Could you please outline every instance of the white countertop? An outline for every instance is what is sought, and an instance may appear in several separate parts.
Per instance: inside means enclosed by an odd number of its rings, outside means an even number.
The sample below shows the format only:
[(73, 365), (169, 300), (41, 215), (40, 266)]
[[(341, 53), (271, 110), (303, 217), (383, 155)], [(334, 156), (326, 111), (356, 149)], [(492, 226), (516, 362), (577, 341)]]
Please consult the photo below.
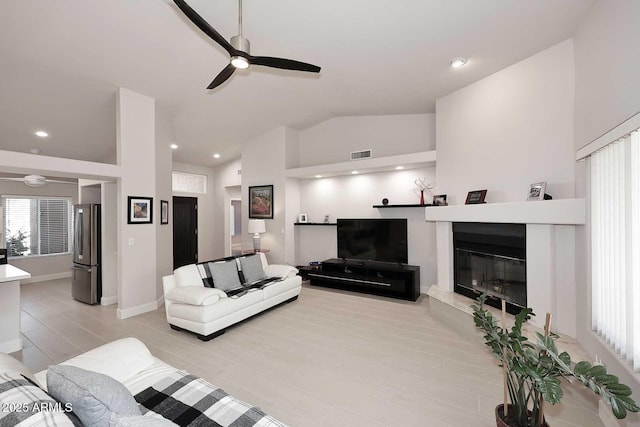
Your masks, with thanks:
[(0, 283), (30, 278), (31, 274), (9, 264), (2, 264), (0, 267)]

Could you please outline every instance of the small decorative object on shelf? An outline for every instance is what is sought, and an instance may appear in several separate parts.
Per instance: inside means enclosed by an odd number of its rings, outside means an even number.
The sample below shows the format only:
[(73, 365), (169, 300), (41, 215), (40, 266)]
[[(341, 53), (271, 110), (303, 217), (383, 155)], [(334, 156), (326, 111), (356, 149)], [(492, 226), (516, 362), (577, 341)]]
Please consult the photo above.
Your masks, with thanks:
[(466, 205), (473, 204), (481, 204), (485, 203), (485, 199), (487, 191), (485, 188), (484, 190), (480, 190), (470, 191), (467, 196), (465, 203)]
[(383, 198), (382, 200), (382, 204), (385, 206), (389, 204), (389, 202), (388, 198)]
[(329, 223), (330, 221), (330, 217), (329, 215), (325, 215), (324, 217), (324, 221), (322, 222), (326, 223)]
[(447, 195), (445, 194), (441, 195), (434, 195), (433, 198), (432, 205), (435, 206), (446, 206), (447, 204)]
[(530, 184), (530, 188), (528, 197), (527, 201), (536, 200), (551, 200), (552, 196), (546, 193), (545, 194), (546, 188), (546, 182), (540, 182), (536, 183)]
[(298, 223), (307, 223), (308, 221), (308, 217), (306, 213), (300, 213), (298, 217)]
[(414, 183), (416, 187), (413, 191), (419, 191), (420, 195), (420, 205), (425, 205), (424, 191), (425, 192), (426, 191), (430, 193), (431, 191), (435, 186), (435, 184), (426, 182), (426, 178), (419, 178), (414, 181)]

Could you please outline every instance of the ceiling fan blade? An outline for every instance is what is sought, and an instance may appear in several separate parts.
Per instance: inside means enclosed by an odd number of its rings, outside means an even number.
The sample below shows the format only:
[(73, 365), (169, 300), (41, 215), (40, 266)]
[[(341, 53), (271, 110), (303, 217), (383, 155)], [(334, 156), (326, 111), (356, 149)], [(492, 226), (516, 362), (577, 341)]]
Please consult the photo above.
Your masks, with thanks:
[(225, 82), (228, 78), (229, 79), (234, 72), (236, 68), (231, 64), (228, 64), (215, 78), (210, 84), (207, 88), (208, 89), (213, 89), (218, 86)]
[(0, 177), (0, 180), (11, 181), (17, 181), (21, 182), (25, 179), (21, 177), (20, 178), (12, 177)]
[(223, 37), (209, 24), (194, 10), (183, 0), (173, 0), (175, 3), (190, 20), (202, 31), (225, 49), (232, 57), (236, 51), (227, 40)]
[(319, 73), (321, 69), (321, 67), (298, 61), (288, 59), (262, 56), (250, 56), (250, 63), (253, 65), (258, 65), (282, 69), (299, 71)]
[(77, 185), (77, 182), (60, 180), (50, 179), (46, 179), (47, 184), (48, 183), (52, 183), (65, 184)]

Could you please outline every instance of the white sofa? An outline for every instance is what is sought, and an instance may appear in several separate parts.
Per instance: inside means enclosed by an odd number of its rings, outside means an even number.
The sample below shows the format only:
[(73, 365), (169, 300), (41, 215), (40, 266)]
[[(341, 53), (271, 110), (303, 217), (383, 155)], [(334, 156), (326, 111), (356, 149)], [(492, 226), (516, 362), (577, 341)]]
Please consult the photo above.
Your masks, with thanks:
[[(302, 280), (296, 268), (288, 265), (269, 265), (263, 252), (258, 254), (265, 277), (278, 279), (259, 288), (248, 289), (243, 295), (228, 297), (226, 292), (218, 288), (222, 284), (215, 284), (216, 287), (205, 287), (206, 277), (203, 267), (206, 263), (186, 265), (175, 270), (174, 274), (163, 277), (164, 298), (167, 321), (174, 330), (187, 330), (195, 333), (201, 340), (206, 341), (224, 333), (227, 327), (278, 305), (294, 301), (300, 294)], [(238, 268), (240, 263), (238, 258)]]
[[(66, 366), (71, 366), (108, 376), (123, 385), (139, 402), (141, 415), (130, 418), (128, 423), (108, 423), (117, 426), (155, 426), (176, 425), (166, 420), (172, 418), (167, 414), (162, 413), (162, 408), (180, 406), (184, 408), (197, 406), (199, 411), (206, 414), (211, 420), (205, 419), (209, 425), (233, 425), (246, 412), (259, 415), (253, 417), (256, 426), (285, 427), (281, 422), (265, 414), (261, 410), (227, 395), (221, 390), (200, 378), (191, 376), (153, 356), (140, 340), (130, 337), (111, 342), (61, 363)], [(34, 374), (23, 364), (9, 355), (0, 353), (0, 404), (5, 412), (0, 412), (0, 426), (73, 426), (67, 410), (72, 410), (77, 414), (80, 405), (63, 402), (58, 406), (52, 405), (54, 390), (47, 390), (47, 370)], [(94, 390), (84, 390), (83, 403), (95, 411), (101, 410), (98, 406), (110, 406), (109, 399), (105, 399), (105, 391), (96, 386)], [(155, 398), (156, 407), (151, 408), (149, 402), (144, 402), (141, 396), (148, 395), (150, 389), (165, 392), (170, 389), (172, 393), (166, 394), (173, 405), (169, 405), (169, 399), (162, 402)], [(9, 379), (21, 375), (33, 382)], [(171, 381), (174, 376), (182, 379), (179, 384)], [(214, 391), (215, 400), (206, 394)], [(203, 425), (203, 416), (199, 416), (199, 425)], [(25, 409), (32, 408), (35, 402), (39, 409)], [(84, 425), (96, 425), (84, 421)], [(205, 402), (214, 405), (208, 408)], [(169, 389), (162, 388), (169, 383)], [(153, 423), (154, 419), (163, 423)]]

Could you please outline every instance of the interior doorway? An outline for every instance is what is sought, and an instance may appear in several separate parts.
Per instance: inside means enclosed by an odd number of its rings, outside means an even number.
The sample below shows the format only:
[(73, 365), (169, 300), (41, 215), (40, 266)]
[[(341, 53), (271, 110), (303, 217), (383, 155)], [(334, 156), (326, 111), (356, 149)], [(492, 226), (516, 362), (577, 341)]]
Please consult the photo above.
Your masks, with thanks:
[(240, 199), (230, 199), (230, 222), (229, 233), (231, 252), (231, 256), (237, 256), (242, 254), (242, 225), (241, 208), (242, 204)]
[(174, 270), (184, 265), (198, 262), (198, 231), (197, 208), (197, 197), (185, 197), (173, 196), (173, 250)]

